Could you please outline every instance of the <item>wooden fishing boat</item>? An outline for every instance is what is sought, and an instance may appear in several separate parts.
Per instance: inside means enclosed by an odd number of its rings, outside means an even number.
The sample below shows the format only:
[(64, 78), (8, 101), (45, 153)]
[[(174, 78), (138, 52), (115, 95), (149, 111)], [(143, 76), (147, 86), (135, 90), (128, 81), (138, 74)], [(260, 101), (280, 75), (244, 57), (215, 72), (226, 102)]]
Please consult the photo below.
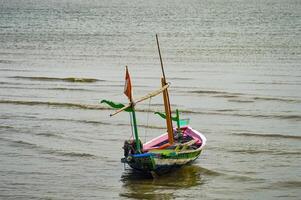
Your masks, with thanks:
[[(105, 103), (118, 110), (109, 116), (112, 116), (123, 111), (131, 112), (131, 120), (134, 134), (133, 139), (126, 140), (123, 147), (124, 151), (124, 158), (121, 159), (122, 162), (129, 165), (134, 169), (142, 172), (160, 175), (170, 171), (171, 170), (191, 163), (199, 157), (206, 143), (206, 137), (186, 124), (185, 121), (180, 119), (178, 110), (176, 110), (176, 115), (174, 118), (172, 115), (168, 91), (169, 84), (166, 81), (162, 59), (157, 34), (156, 36), (158, 49), (162, 72), (161, 84), (161, 88), (135, 101), (132, 96), (132, 88), (130, 76), (126, 66), (125, 86), (124, 91), (129, 100), (129, 104), (125, 105), (106, 100), (102, 100), (101, 103)], [(139, 138), (137, 123), (136, 119), (135, 106), (139, 103), (145, 100), (161, 94), (163, 94), (165, 113), (155, 112), (166, 120), (167, 132), (143, 144)], [(177, 126), (173, 127), (172, 121), (177, 121)]]

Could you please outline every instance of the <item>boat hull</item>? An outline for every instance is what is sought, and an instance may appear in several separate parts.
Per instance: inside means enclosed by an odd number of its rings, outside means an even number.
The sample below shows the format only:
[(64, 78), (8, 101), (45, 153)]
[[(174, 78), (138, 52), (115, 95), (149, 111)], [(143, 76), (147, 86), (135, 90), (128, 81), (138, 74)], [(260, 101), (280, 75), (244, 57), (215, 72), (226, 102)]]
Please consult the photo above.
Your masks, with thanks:
[(196, 151), (185, 153), (173, 153), (170, 155), (147, 153), (129, 156), (125, 159), (125, 163), (126, 163), (131, 167), (136, 170), (146, 173), (152, 173), (154, 172), (159, 175), (166, 173), (172, 170), (183, 166), (191, 163), (197, 159), (200, 155), (201, 154), (201, 150), (196, 150)]
[(159, 175), (166, 173), (173, 169), (189, 164), (195, 160), (199, 157), (206, 142), (205, 136), (189, 127), (183, 127), (183, 134), (187, 139), (189, 136), (189, 140), (183, 144), (179, 144), (172, 146), (167, 147), (163, 149), (160, 147), (168, 142), (166, 133), (148, 142), (143, 145), (143, 153), (127, 154), (122, 160), (122, 162), (127, 164), (134, 169), (146, 173), (155, 173)]

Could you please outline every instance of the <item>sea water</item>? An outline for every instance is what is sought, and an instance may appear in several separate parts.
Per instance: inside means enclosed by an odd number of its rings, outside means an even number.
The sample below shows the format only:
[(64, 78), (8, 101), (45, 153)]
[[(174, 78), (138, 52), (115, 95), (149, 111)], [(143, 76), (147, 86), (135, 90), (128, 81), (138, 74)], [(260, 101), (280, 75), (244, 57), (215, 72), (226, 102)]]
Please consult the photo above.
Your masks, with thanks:
[[(251, 0), (177, 0), (153, 1), (135, 0), (126, 1), (118, 0), (31, 0), (25, 1), (1, 0), (0, 7), (0, 199), (246, 199), (300, 199), (301, 193), (301, 40), (301, 3), (297, 0)], [(155, 179), (136, 175), (121, 163), (123, 141), (131, 137), (129, 114), (124, 112), (110, 118), (108, 114), (115, 112), (99, 102), (102, 98), (126, 104), (128, 99), (123, 95), (124, 79), (124, 67), (128, 66), (132, 80), (134, 98), (138, 98), (160, 87), (161, 72), (155, 37), (156, 32), (159, 37), (167, 81), (171, 83), (169, 90), (172, 110), (179, 109), (181, 118), (190, 118), (190, 126), (207, 136), (207, 144), (200, 157), (195, 163), (167, 175)], [(158, 96), (137, 105), (137, 118), (140, 138), (144, 142), (165, 132), (165, 122), (156, 115), (154, 111), (163, 111), (162, 96)]]

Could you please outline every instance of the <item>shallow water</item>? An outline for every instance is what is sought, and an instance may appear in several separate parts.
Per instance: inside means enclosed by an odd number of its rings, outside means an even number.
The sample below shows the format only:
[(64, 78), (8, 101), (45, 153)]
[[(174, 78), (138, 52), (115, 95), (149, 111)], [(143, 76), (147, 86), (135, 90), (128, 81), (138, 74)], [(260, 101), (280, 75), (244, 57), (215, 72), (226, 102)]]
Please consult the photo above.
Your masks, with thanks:
[[(29, 1), (3, 0), (0, 7), (0, 188), (1, 199), (172, 199), (298, 199), (301, 195), (301, 172), (300, 168), (301, 134), (301, 4), (298, 0), (282, 1), (278, 0), (256, 1), (237, 0), (193, 1), (93, 1), (67, 0), (59, 1), (33, 0)], [(207, 145), (199, 159), (192, 165), (156, 179), (137, 175), (120, 163), (123, 141), (131, 136), (128, 113), (122, 113), (112, 118), (108, 115), (114, 111), (98, 103), (102, 98), (124, 103), (128, 100), (123, 94), (124, 66), (128, 64), (134, 87), (134, 97), (139, 97), (159, 87), (161, 74), (155, 38), (156, 32), (159, 36), (167, 78), (171, 85), (170, 92), (172, 108), (179, 108), (184, 119), (190, 117), (190, 125), (207, 136)], [(164, 132), (164, 122), (150, 112), (163, 110), (161, 97), (156, 97), (137, 106), (140, 137), (144, 142)]]

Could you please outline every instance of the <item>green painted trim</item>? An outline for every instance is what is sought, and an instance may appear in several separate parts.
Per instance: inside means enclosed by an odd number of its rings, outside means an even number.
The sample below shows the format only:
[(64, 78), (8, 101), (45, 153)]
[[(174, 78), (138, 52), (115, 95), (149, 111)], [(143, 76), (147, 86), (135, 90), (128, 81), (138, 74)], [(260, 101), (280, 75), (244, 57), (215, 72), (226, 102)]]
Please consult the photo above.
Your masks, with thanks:
[[(182, 121), (183, 123), (184, 121), (184, 119), (182, 120), (181, 121), (179, 111), (180, 110), (176, 109), (176, 116), (173, 117), (172, 115), (172, 121), (176, 121), (177, 122), (177, 126), (178, 130), (180, 129)], [(156, 112), (153, 114), (157, 114), (164, 119), (166, 119), (166, 115), (164, 113), (158, 112)], [(186, 124), (185, 122), (184, 124)]]
[(176, 113), (177, 125), (178, 130), (180, 130), (180, 122), (179, 111), (180, 110), (176, 109)]
[[(113, 108), (120, 109), (124, 107), (126, 105), (119, 103), (118, 103), (111, 101), (107, 100), (103, 99), (105, 100), (101, 100), (100, 103), (105, 103)], [(127, 112), (132, 112), (132, 108), (131, 107), (124, 110)]]
[[(166, 114), (159, 112), (155, 112), (155, 114), (157, 114), (164, 119), (166, 119)], [(173, 121), (177, 121), (177, 118), (176, 117), (172, 117), (172, 118)]]

